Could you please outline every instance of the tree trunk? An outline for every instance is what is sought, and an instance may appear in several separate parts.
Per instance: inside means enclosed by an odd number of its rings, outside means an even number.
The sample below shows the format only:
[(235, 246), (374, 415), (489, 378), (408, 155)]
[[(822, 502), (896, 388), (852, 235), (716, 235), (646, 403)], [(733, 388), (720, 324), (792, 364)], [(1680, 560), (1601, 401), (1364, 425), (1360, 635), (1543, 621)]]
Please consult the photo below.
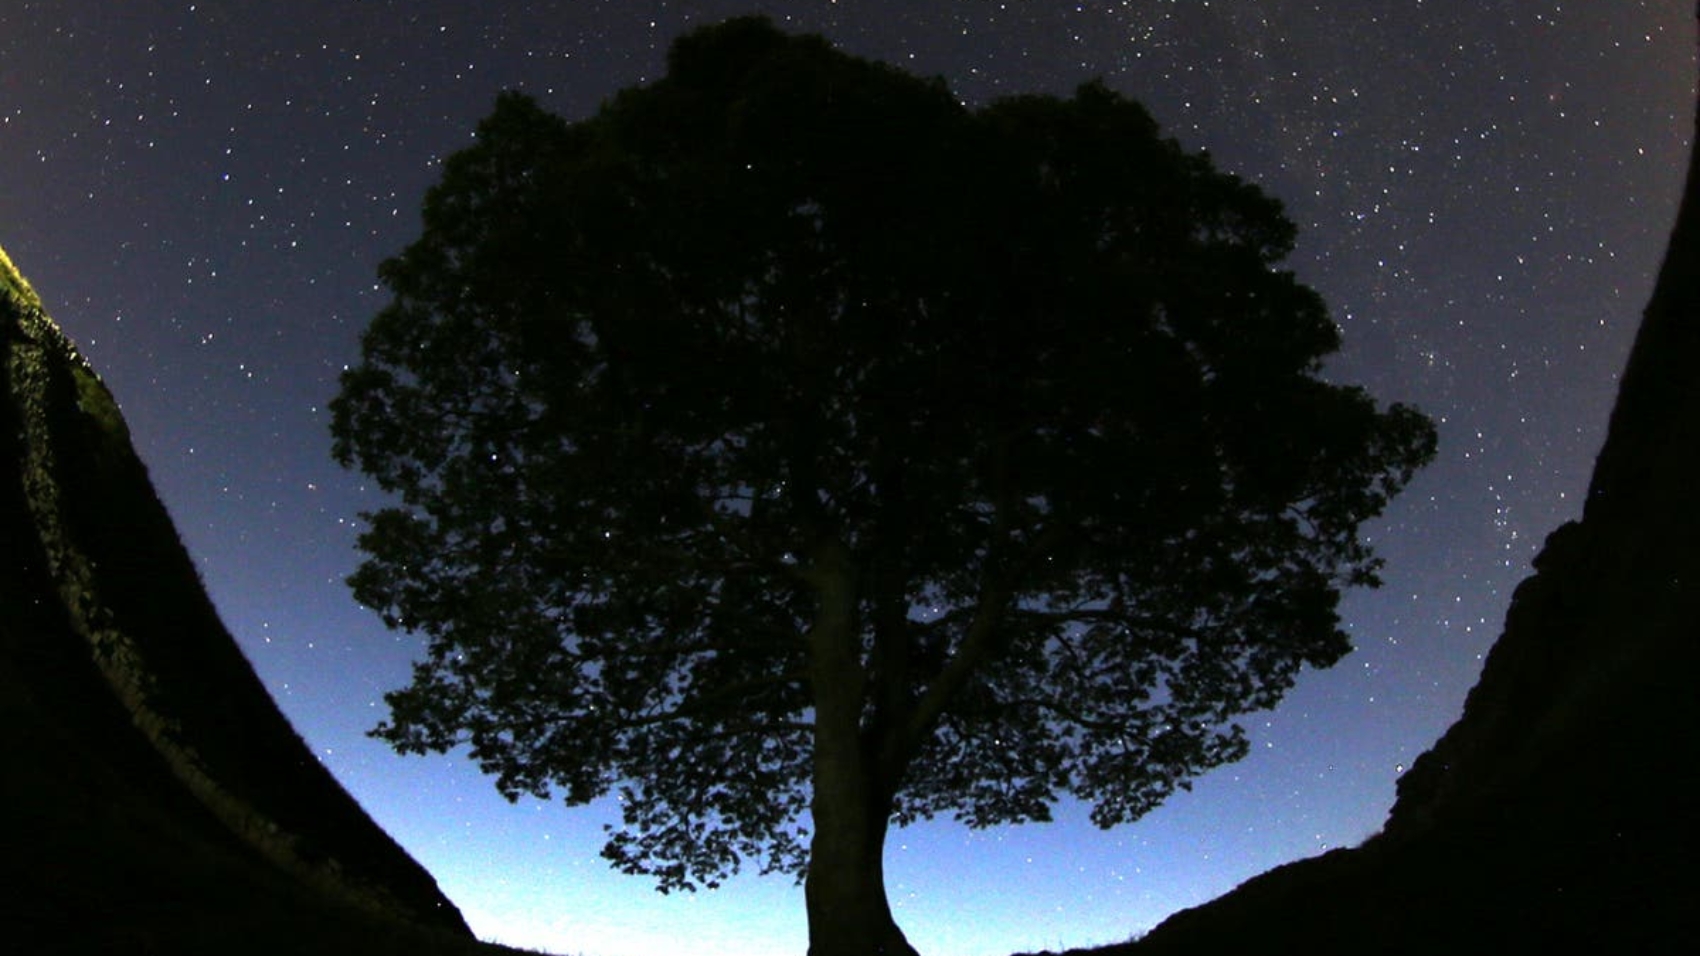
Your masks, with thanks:
[(884, 888), (883, 851), (895, 783), (883, 774), (862, 727), (867, 677), (861, 662), (855, 619), (855, 585), (843, 547), (830, 545), (818, 550), (810, 574), (821, 602), (808, 641), (811, 663), (811, 686), (815, 707), (813, 795), (811, 806), (813, 833), (805, 892), (810, 941), (809, 956), (916, 956), (892, 918)]
[(891, 915), (884, 884), (883, 849), (887, 828), (889, 800), (869, 801), (865, 795), (843, 794), (825, 798), (817, 791), (814, 801), (814, 832), (805, 891), (810, 944), (807, 956), (917, 956)]

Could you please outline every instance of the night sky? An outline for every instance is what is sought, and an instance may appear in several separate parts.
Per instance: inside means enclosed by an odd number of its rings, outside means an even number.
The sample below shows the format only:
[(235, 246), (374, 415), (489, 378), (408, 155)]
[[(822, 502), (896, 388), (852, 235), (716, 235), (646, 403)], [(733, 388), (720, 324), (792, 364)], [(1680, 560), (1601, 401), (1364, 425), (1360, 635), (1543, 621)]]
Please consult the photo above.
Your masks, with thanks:
[(1281, 862), (1361, 840), (1381, 826), (1399, 772), (1454, 719), (1544, 534), (1578, 513), (1625, 357), (1673, 221), (1692, 126), (1695, 33), (1691, 0), (1134, 0), (1130, 2), (475, 2), (4, 0), (0, 23), (0, 242), (117, 395), (138, 446), (224, 618), (289, 718), (371, 815), (433, 873), (481, 937), (585, 956), (799, 953), (806, 947), (802, 894), (786, 880), (740, 877), (720, 891), (662, 898), (643, 879), (616, 875), (596, 856), (611, 807), (507, 802), (460, 756), (399, 757), (365, 737), (419, 646), (355, 604), (341, 580), (357, 565), (358, 513), (384, 503), (376, 491), (330, 461), (326, 406), (368, 320), (386, 301), (375, 267), (418, 235), (421, 197), (503, 88), (521, 88), (567, 118), (583, 118), (616, 89), (659, 76), (667, 43), (689, 27), (760, 9), (787, 28), (822, 32), (846, 50), (945, 78), (970, 105), (1015, 92), (1067, 92), (1094, 75), (1147, 104), (1168, 133), (1284, 199), (1302, 234), (1290, 266), (1327, 298), (1348, 344), (1328, 374), (1423, 408), (1441, 427), (1441, 455), (1369, 533), (1388, 561), (1383, 590), (1350, 595), (1344, 611), (1358, 650), (1330, 671), (1306, 674), (1279, 710), (1249, 718), (1255, 751), (1138, 823), (1103, 833), (1067, 804), (1056, 823), (974, 832), (944, 821), (892, 834), (887, 874), (898, 921), (928, 956), (997, 954), (1122, 940)]

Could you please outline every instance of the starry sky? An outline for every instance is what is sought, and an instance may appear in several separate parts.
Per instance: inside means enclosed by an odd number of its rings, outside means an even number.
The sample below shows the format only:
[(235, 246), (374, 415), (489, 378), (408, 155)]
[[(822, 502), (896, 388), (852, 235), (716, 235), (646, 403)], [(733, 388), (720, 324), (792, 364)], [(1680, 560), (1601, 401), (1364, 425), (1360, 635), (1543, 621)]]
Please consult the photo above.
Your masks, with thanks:
[(330, 461), (326, 406), (368, 320), (386, 302), (375, 267), (418, 235), (420, 198), (502, 89), (521, 88), (569, 119), (583, 118), (616, 89), (658, 77), (668, 42), (692, 26), (759, 10), (789, 29), (822, 32), (847, 51), (943, 78), (970, 105), (1017, 92), (1066, 93), (1093, 76), (1146, 103), (1168, 133), (1284, 199), (1302, 234), (1290, 266), (1327, 298), (1347, 343), (1327, 374), (1425, 409), (1441, 427), (1441, 456), (1367, 533), (1388, 560), (1384, 589), (1350, 595), (1343, 609), (1358, 650), (1330, 671), (1306, 674), (1279, 710), (1250, 716), (1254, 752), (1137, 823), (1104, 833), (1065, 803), (1056, 823), (973, 832), (946, 821), (892, 833), (887, 878), (898, 921), (928, 956), (984, 956), (1123, 940), (1278, 863), (1360, 841), (1381, 826), (1400, 771), (1454, 719), (1544, 534), (1578, 513), (1625, 357), (1673, 220), (1693, 125), (1695, 23), (1689, 0), (1007, 0), (449, 2), (445, 0), (7, 0), (0, 8), (0, 242), (116, 393), (140, 451), (228, 625), (289, 718), (368, 812), (433, 873), (482, 938), (585, 956), (800, 953), (806, 946), (801, 892), (784, 879), (740, 877), (719, 891), (663, 897), (597, 858), (610, 805), (507, 804), (469, 762), (454, 755), (400, 758), (366, 736), (418, 648), (355, 604), (341, 580), (357, 565), (358, 514), (384, 503), (367, 482)]

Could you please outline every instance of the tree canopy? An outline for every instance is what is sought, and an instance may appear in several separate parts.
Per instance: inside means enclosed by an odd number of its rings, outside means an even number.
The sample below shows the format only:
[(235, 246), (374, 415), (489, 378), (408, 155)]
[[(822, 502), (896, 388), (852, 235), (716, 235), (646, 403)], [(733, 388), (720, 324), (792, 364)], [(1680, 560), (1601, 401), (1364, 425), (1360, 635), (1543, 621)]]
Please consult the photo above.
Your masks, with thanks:
[(659, 82), (622, 91), (592, 117), (571, 123), (507, 93), (426, 197), (423, 236), (380, 269), (394, 300), (373, 320), (333, 407), (335, 453), (398, 497), (370, 516), (354, 593), (392, 625), (424, 635), (427, 650), (376, 734), (404, 752), (465, 745), (505, 795), (623, 796), (605, 856), (667, 889), (712, 885), (746, 863), (807, 876), (814, 953), (905, 949), (884, 902), (879, 860), (887, 825), (950, 814), (974, 826), (1042, 820), (1064, 794), (1086, 800), (1103, 827), (1138, 818), (1199, 773), (1246, 753), (1236, 714), (1275, 705), (1304, 665), (1328, 667), (1349, 649), (1335, 610), (1342, 587), (1375, 584), (1377, 560), (1358, 532), (1434, 453), (1434, 430), (1421, 414), (1319, 376), (1340, 335), (1319, 296), (1279, 267), (1296, 236), (1278, 201), (1165, 138), (1142, 106), (1094, 82), (1067, 98), (1024, 95), (970, 110), (944, 86), (742, 18), (679, 39)]

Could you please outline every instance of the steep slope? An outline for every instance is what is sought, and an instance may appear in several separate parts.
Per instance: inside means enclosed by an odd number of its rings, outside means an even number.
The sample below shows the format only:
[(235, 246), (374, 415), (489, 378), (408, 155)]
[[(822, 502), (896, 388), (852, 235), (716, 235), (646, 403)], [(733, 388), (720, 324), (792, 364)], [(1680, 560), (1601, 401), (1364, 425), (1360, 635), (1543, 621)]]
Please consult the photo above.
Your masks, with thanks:
[(1359, 953), (1687, 952), (1700, 936), (1700, 882), (1693, 873), (1700, 799), (1688, 776), (1700, 756), (1700, 739), (1694, 734), (1694, 676), (1700, 672), (1700, 502), (1691, 487), (1700, 469), (1700, 157), (1695, 155), (1669, 250), (1636, 340), (1581, 520), (1554, 531), (1513, 599), (1504, 628), (1458, 721), (1403, 777), (1385, 831), (1361, 847), (1291, 864), (1255, 878), (1221, 899), (1172, 917), (1138, 943), (1096, 951), (1102, 954)]
[(103, 384), (45, 313), (32, 290), (0, 251), (0, 743), (7, 755), (0, 791), (7, 818), (0, 834), (0, 891), (5, 919), (0, 942), (30, 942), (36, 952), (326, 951), (448, 951), (472, 935), (428, 874), (375, 825), (320, 764), (279, 712), (207, 600), (197, 575), (131, 446), (123, 419)]

